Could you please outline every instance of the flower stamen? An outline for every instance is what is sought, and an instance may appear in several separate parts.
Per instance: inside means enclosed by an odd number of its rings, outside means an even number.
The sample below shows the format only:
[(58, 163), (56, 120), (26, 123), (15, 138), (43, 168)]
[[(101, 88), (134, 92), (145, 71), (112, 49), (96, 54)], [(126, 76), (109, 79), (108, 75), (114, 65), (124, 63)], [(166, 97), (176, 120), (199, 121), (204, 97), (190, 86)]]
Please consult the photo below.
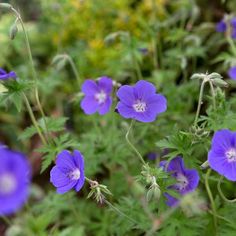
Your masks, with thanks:
[(137, 100), (133, 105), (134, 110), (137, 112), (145, 112), (147, 108), (147, 104), (146, 103), (141, 101), (142, 100)]

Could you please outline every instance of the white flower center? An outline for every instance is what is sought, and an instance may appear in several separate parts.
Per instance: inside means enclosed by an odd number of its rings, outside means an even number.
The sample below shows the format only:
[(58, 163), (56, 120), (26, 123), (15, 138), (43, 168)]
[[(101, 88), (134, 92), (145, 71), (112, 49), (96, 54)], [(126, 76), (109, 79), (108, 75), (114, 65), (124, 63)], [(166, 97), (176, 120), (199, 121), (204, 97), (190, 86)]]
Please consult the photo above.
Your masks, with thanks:
[(236, 149), (234, 148), (229, 149), (228, 152), (227, 150), (225, 154), (228, 161), (229, 162), (236, 162)]
[(176, 178), (177, 179), (177, 183), (174, 185), (176, 186), (178, 190), (182, 190), (186, 188), (189, 183), (187, 178), (185, 178), (187, 177), (181, 174), (178, 174)]
[(77, 169), (73, 170), (73, 171), (69, 173), (69, 178), (72, 180), (78, 180), (80, 177), (80, 170), (78, 169)]
[(6, 173), (0, 176), (0, 194), (7, 194), (11, 193), (16, 189), (17, 183), (16, 179), (12, 174)]
[(95, 100), (100, 104), (104, 103), (106, 101), (107, 95), (102, 89), (100, 92), (95, 94)]
[(147, 108), (147, 107), (146, 103), (139, 100), (137, 100), (133, 105), (134, 110), (137, 112), (145, 112)]

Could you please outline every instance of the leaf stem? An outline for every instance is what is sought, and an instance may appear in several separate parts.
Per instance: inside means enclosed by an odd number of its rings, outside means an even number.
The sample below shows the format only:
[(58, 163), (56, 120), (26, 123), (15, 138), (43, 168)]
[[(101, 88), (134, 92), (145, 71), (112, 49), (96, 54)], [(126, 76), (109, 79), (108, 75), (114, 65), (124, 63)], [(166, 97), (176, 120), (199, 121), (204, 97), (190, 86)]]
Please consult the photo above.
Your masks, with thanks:
[(143, 165), (144, 163), (144, 165), (146, 164), (141, 154), (140, 153), (131, 142), (129, 139), (129, 135), (132, 128), (135, 122), (136, 121), (132, 119), (131, 123), (129, 127), (125, 137), (127, 142), (131, 148), (137, 155), (141, 161)]

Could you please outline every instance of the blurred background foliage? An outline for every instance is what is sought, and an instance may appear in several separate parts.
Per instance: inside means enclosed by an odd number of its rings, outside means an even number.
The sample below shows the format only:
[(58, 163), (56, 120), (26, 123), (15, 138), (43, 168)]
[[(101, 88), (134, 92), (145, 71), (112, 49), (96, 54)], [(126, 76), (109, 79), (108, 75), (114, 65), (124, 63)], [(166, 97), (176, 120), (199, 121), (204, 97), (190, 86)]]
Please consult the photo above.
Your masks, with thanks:
[[(151, 124), (137, 124), (133, 133), (133, 140), (145, 157), (149, 152), (156, 152), (159, 157), (165, 155), (162, 149), (172, 147), (174, 152), (182, 155), (186, 160), (186, 166), (200, 170), (199, 165), (206, 160), (207, 150), (211, 144), (207, 136), (194, 137), (196, 145), (189, 141), (189, 128), (193, 123), (199, 91), (199, 82), (189, 79), (194, 72), (217, 72), (222, 74), (231, 86), (226, 91), (226, 95), (231, 97), (225, 99), (225, 94), (220, 90), (217, 95), (220, 106), (217, 115), (204, 102), (203, 113), (209, 117), (202, 120), (207, 122), (206, 131), (211, 132), (227, 125), (228, 128), (236, 130), (235, 115), (229, 110), (236, 107), (235, 90), (236, 84), (228, 80), (226, 72), (235, 59), (228, 49), (227, 42), (223, 35), (215, 32), (215, 24), (227, 13), (236, 12), (236, 4), (234, 0), (219, 1), (169, 0), (17, 0), (8, 2), (20, 11), (25, 22), (39, 79), (40, 98), (47, 116), (56, 122), (52, 128), (59, 144), (57, 151), (64, 147), (76, 147), (84, 154), (86, 175), (107, 185), (113, 194), (112, 201), (127, 214), (141, 222), (140, 228), (135, 228), (127, 219), (119, 217), (104, 206), (96, 206), (92, 200), (85, 200), (89, 190), (88, 185), (77, 195), (71, 193), (59, 197), (49, 182), (49, 173), (48, 169), (40, 176), (40, 169), (42, 154), (35, 150), (42, 145), (36, 135), (30, 136), (26, 129), (31, 123), (18, 97), (0, 101), (0, 140), (11, 147), (26, 152), (34, 168), (32, 194), (29, 203), (21, 212), (11, 219), (14, 223), (8, 230), (8, 235), (77, 235), (142, 235), (151, 228), (153, 222), (147, 212), (161, 212), (165, 210), (164, 197), (158, 202), (153, 202), (148, 206), (143, 206), (143, 199), (146, 193), (145, 187), (135, 180), (135, 176), (139, 175), (141, 167), (128, 147), (124, 139), (129, 123), (117, 114), (112, 112), (103, 117), (97, 115), (87, 116), (83, 114), (79, 104), (81, 98), (80, 87), (82, 80), (106, 75), (123, 84), (137, 82), (136, 63), (140, 65), (142, 76), (156, 85), (158, 91), (165, 95), (168, 101), (168, 111)], [(0, 43), (1, 51), (0, 64), (2, 68), (15, 71), (21, 80), (32, 81), (23, 34), (20, 27), (17, 36), (13, 41), (9, 39), (9, 29), (16, 19), (10, 14), (0, 11)], [(204, 214), (200, 217), (195, 215), (189, 220), (185, 214), (177, 212), (158, 234), (163, 236), (184, 235), (211, 235), (212, 221)], [(52, 65), (54, 56), (65, 53), (71, 56), (79, 72), (81, 80), (78, 84), (68, 62), (58, 66)], [(219, 235), (232, 235), (233, 226), (223, 222)], [(45, 165), (46, 169), (55, 158), (55, 150), (48, 150), (44, 153), (49, 161)], [(226, 186), (229, 196), (236, 196), (236, 191), (230, 182)], [(230, 217), (227, 204), (220, 210)], [(7, 227), (3, 224), (0, 229), (2, 233)], [(33, 95), (28, 91), (33, 105)], [(156, 166), (155, 161), (150, 161), (150, 165)], [(117, 101), (114, 99), (113, 112)], [(201, 193), (201, 197), (206, 197), (206, 193)], [(210, 103), (209, 96), (204, 99)], [(168, 140), (163, 141), (166, 136), (170, 136)], [(219, 208), (222, 203), (217, 199)], [(179, 134), (179, 130), (188, 132)], [(213, 176), (213, 186), (215, 181)]]

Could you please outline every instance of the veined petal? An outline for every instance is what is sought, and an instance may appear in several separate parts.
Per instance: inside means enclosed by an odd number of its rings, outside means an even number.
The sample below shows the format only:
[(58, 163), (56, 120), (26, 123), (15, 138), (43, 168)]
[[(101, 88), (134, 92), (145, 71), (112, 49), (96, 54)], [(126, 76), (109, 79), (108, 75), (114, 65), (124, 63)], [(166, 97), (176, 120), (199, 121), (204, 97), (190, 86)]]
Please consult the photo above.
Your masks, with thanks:
[(85, 80), (85, 81), (82, 85), (82, 92), (86, 95), (92, 96), (99, 91), (98, 88), (98, 87), (95, 81), (91, 80)]
[(98, 81), (98, 85), (99, 89), (104, 91), (109, 94), (112, 92), (113, 85), (112, 83), (112, 79), (110, 79), (110, 78), (106, 76), (102, 76)]
[(100, 115), (104, 115), (109, 112), (110, 109), (112, 104), (112, 98), (109, 96), (103, 104), (98, 107), (98, 112)]

